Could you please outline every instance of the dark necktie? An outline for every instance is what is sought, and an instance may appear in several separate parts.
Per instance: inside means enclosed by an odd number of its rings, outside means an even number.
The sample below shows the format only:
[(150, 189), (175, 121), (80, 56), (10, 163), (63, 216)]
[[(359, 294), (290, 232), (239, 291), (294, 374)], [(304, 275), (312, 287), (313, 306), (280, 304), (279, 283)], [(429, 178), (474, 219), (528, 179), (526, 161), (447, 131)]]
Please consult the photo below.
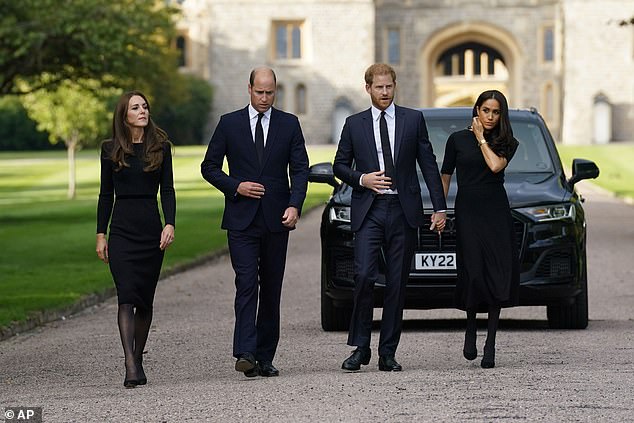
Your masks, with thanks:
[(264, 152), (264, 134), (262, 125), (261, 121), (264, 114), (259, 112), (258, 117), (256, 125), (255, 132), (255, 145), (258, 159), (261, 166), (263, 158)]
[(380, 134), (382, 150), (385, 172), (385, 176), (392, 178), (391, 184), (394, 185), (394, 165), (389, 138), (389, 134), (385, 117), (385, 111), (382, 111), (380, 118)]

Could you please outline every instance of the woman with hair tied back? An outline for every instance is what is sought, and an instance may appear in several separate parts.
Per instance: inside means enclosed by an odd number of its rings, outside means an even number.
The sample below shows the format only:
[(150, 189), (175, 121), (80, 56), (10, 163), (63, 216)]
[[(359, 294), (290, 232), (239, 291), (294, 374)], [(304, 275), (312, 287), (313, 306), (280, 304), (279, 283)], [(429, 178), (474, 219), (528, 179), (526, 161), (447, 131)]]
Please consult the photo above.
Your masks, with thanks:
[(477, 358), (476, 312), (488, 312), (487, 334), (481, 368), (493, 368), (495, 364), (495, 341), (501, 308), (517, 305), (519, 286), (519, 261), (511, 213), (504, 185), (504, 170), (515, 153), (518, 145), (511, 128), (507, 101), (503, 94), (495, 89), (481, 93), (474, 106), (472, 122), (470, 128), (452, 133), (447, 140), (441, 174), (445, 196), (448, 192), (452, 174), (456, 171), (458, 189), (455, 204), (455, 213), (457, 244), (457, 279), (455, 301), (458, 308), (467, 311), (467, 324), (463, 352), (464, 357), (469, 361)]
[[(118, 325), (125, 358), (125, 371), (124, 386), (131, 389), (148, 381), (143, 368), (143, 354), (153, 316), (153, 301), (165, 250), (174, 241), (175, 210), (176, 206), (173, 179), (171, 145), (165, 132), (155, 125), (150, 116), (150, 107), (146, 96), (137, 90), (121, 95), (113, 115), (112, 138), (103, 142), (101, 148), (101, 182), (97, 212), (96, 251), (100, 259), (109, 265), (116, 288), (118, 300)], [(157, 200), (159, 188), (165, 226), (161, 221)], [(109, 238), (105, 239), (109, 222), (110, 226)]]

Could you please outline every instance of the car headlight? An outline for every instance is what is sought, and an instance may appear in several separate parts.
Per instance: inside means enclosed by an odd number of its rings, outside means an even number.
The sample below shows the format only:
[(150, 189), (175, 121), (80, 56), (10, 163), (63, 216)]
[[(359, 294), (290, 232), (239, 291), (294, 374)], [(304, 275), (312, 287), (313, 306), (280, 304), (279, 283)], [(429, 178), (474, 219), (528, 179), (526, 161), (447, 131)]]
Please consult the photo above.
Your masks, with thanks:
[(329, 215), (329, 220), (332, 224), (332, 222), (339, 222), (350, 223), (350, 206), (334, 206), (330, 208)]
[(516, 209), (519, 212), (537, 222), (553, 221), (558, 220), (563, 220), (567, 219), (571, 220), (575, 220), (575, 207), (569, 203), (564, 204), (548, 205), (543, 206), (531, 207)]

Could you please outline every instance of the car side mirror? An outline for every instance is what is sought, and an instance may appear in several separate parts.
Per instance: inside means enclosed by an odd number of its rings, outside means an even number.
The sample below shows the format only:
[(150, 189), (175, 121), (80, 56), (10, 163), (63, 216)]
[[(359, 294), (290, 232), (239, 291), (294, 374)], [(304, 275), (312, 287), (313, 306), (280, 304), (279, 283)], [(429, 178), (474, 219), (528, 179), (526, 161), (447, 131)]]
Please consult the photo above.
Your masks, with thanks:
[(337, 188), (339, 185), (334, 176), (333, 168), (331, 163), (327, 162), (323, 162), (310, 166), (308, 180), (311, 182), (321, 183), (325, 183)]
[(571, 187), (578, 182), (585, 179), (593, 179), (599, 177), (599, 169), (595, 163), (589, 160), (575, 158), (577, 159), (573, 159), (572, 168), (572, 176), (568, 181)]

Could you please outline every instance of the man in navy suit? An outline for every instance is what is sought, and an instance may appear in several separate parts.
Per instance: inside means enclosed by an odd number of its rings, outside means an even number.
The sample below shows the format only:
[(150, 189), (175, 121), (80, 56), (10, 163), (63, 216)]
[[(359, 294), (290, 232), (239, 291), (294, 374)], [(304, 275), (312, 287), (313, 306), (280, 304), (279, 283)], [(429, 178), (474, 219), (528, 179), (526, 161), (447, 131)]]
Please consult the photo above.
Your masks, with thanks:
[(335, 175), (353, 188), (351, 207), (351, 228), (354, 233), (354, 304), (347, 345), (358, 347), (342, 365), (343, 370), (355, 371), (368, 364), (371, 356), (370, 343), (373, 312), (373, 288), (378, 279), (379, 256), (382, 247), (386, 263), (386, 284), (378, 352), (379, 356), (378, 366), (381, 371), (399, 371), (403, 368), (394, 358), (400, 338), (406, 285), (416, 242), (417, 228), (423, 225), (423, 213), (421, 193), (416, 168), (418, 162), (433, 203), (432, 229), (440, 231), (444, 229), (446, 204), (436, 160), (430, 143), (424, 118), (422, 112), (394, 105), (393, 100), (396, 87), (396, 73), (390, 66), (385, 64), (373, 64), (365, 72), (366, 90), (370, 96), (372, 104), (371, 108), (347, 118), (342, 131), (333, 167)]
[[(235, 301), (235, 322), (233, 354), (236, 359), (235, 369), (248, 376), (276, 376), (280, 373), (272, 364), (279, 340), (280, 324), (280, 299), (285, 266), (289, 231), (295, 228), (306, 195), (308, 178), (308, 158), (301, 128), (297, 117), (272, 107), (276, 91), (276, 78), (272, 69), (260, 67), (251, 71), (248, 88), (250, 103), (247, 107), (222, 116), (210, 141), (201, 169), (202, 176), (225, 195), (225, 205), (222, 228), (227, 230), (229, 251), (235, 275), (236, 294)], [(225, 156), (228, 163), (228, 174), (222, 169)]]

